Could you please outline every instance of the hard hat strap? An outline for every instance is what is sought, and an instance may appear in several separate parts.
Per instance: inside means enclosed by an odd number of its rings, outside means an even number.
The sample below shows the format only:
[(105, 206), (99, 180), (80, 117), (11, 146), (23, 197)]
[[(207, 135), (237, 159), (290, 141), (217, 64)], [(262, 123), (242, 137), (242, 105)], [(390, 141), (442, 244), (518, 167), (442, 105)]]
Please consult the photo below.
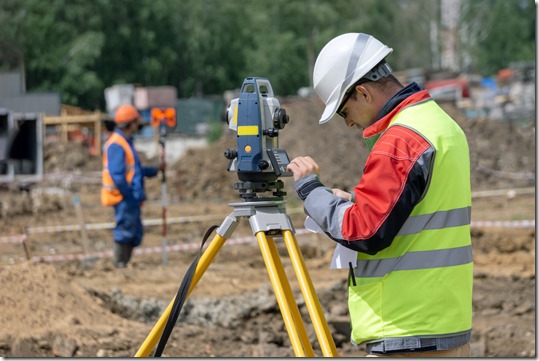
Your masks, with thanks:
[(387, 62), (383, 61), (383, 62), (375, 67), (366, 74), (363, 78), (366, 78), (372, 81), (376, 81), (383, 77), (387, 77), (388, 76), (392, 73), (392, 69)]

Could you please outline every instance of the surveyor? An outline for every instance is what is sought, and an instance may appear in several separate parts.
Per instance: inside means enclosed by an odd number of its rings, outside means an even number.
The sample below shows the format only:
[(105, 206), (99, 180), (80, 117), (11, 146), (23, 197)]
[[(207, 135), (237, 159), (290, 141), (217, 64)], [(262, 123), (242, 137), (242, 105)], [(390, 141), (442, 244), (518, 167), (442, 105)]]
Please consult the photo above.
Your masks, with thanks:
[(143, 228), (141, 218), (141, 207), (146, 197), (144, 187), (144, 177), (155, 177), (159, 170), (164, 170), (164, 163), (157, 167), (143, 167), (133, 144), (133, 136), (139, 129), (141, 116), (133, 105), (122, 105), (116, 109), (114, 119), (117, 127), (104, 145), (101, 201), (104, 206), (114, 206), (115, 216), (115, 226), (113, 230), (114, 250), (114, 263), (117, 268), (124, 268), (130, 260), (134, 248), (141, 244), (143, 236)]
[(317, 57), (313, 75), (314, 89), (326, 106), (318, 123), (328, 123), (337, 113), (348, 127), (360, 129), (370, 151), (359, 182), (351, 192), (326, 186), (330, 176), (324, 173), (310, 156), (301, 156), (291, 160), (288, 169), (294, 173), (295, 188), (304, 205), (304, 210), (330, 238), (353, 252), (357, 252), (356, 262), (349, 262), (349, 312), (351, 320), (351, 341), (357, 345), (364, 345), (368, 356), (451, 357), (469, 357), (472, 320), (472, 301), (473, 267), (470, 230), (471, 199), (469, 151), (465, 133), (415, 81), (405, 86), (396, 79), (386, 59), (393, 50), (369, 34), (347, 33), (336, 37), (327, 43)]

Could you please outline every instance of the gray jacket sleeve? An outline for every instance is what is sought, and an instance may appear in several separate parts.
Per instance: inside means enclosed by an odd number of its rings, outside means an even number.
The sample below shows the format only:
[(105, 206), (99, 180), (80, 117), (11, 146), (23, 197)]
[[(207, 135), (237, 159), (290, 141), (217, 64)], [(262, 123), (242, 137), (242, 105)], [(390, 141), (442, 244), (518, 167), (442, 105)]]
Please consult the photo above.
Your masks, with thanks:
[(308, 215), (332, 238), (339, 239), (343, 238), (341, 231), (343, 217), (346, 210), (354, 204), (350, 201), (334, 195), (331, 189), (322, 184), (317, 174), (310, 174), (296, 181), (294, 185), (298, 194), (304, 201), (304, 212)]

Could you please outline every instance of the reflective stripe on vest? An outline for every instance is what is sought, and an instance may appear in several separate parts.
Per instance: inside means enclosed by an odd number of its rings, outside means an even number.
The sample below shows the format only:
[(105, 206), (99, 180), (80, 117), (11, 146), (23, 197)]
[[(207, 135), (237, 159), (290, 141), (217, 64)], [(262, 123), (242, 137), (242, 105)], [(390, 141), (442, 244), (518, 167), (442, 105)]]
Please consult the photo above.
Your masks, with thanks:
[(465, 135), (455, 122), (432, 99), (406, 107), (399, 112), (389, 126), (397, 125), (407, 127), (425, 138), (436, 151), (426, 192), (392, 242), (391, 246), (373, 255), (358, 253), (358, 263), (354, 271), (356, 286), (351, 282), (349, 289), (349, 309), (352, 329), (351, 340), (358, 345), (368, 341), (418, 336), (434, 337), (465, 332), (471, 329), (473, 273), (473, 263), (470, 232), (471, 202), (469, 153)]
[(471, 219), (471, 207), (465, 207), (446, 211), (441, 211), (429, 214), (419, 215), (409, 217), (397, 234), (401, 236), (419, 233), (423, 230), (431, 230), (452, 227), (456, 227), (464, 225), (470, 225)]
[(469, 263), (473, 261), (471, 245), (467, 246), (449, 249), (413, 252), (409, 252), (402, 256), (397, 258), (391, 258), (376, 260), (372, 260), (358, 261), (358, 265), (354, 272), (356, 277), (362, 277), (366, 278), (373, 277), (382, 277), (394, 271), (415, 270), (443, 267), (455, 266)]
[(113, 206), (121, 202), (123, 198), (122, 195), (115, 185), (108, 168), (108, 154), (107, 156), (108, 149), (111, 144), (117, 144), (123, 148), (125, 156), (125, 172), (127, 184), (131, 186), (135, 171), (135, 160), (133, 152), (130, 146), (125, 138), (119, 134), (115, 132), (111, 136), (107, 141), (105, 145), (105, 150), (103, 156), (102, 185), (101, 194), (101, 203), (105, 206)]

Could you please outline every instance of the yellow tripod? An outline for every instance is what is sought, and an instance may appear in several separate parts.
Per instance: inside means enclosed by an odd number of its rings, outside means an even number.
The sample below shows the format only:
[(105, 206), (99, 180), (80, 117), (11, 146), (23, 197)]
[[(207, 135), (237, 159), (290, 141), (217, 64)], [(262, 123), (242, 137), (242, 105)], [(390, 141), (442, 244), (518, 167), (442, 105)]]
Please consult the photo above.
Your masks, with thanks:
[[(227, 216), (216, 232), (217, 233), (202, 255), (196, 267), (187, 295), (188, 297), (202, 276), (226, 241), (232, 234), (238, 225), (241, 218), (249, 218), (250, 226), (258, 241), (262, 254), (294, 352), (297, 357), (314, 357), (315, 355), (297, 305), (294, 299), (291, 287), (286, 275), (275, 244), (273, 237), (282, 236), (286, 246), (308, 310), (323, 356), (338, 356), (337, 351), (319, 302), (294, 235), (295, 230), (290, 219), (286, 213), (284, 205), (285, 201), (280, 198), (261, 198), (262, 199), (248, 202), (229, 203), (233, 208), (233, 212)], [(135, 357), (148, 357), (155, 346), (162, 334), (174, 302), (174, 297), (135, 355)]]

